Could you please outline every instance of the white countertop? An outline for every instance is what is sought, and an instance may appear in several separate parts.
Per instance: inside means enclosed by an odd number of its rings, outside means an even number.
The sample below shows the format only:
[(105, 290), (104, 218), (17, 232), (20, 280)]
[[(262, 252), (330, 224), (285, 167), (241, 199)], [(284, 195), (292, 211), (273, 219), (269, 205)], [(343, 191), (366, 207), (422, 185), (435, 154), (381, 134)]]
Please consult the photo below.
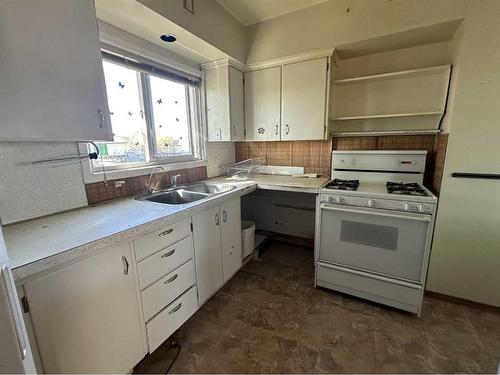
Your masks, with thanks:
[(252, 175), (244, 180), (219, 177), (208, 180), (210, 182), (225, 183), (236, 185), (237, 189), (204, 200), (182, 205), (169, 205), (140, 201), (130, 198), (119, 199), (96, 205), (57, 214), (3, 227), (10, 262), (15, 279), (22, 279), (60, 264), (65, 263), (105, 247), (155, 230), (160, 227), (201, 210), (207, 206), (233, 195), (244, 195), (258, 188), (285, 191), (294, 191), (310, 193), (318, 193), (318, 189), (327, 182), (328, 178), (294, 178), (290, 176), (268, 175)]

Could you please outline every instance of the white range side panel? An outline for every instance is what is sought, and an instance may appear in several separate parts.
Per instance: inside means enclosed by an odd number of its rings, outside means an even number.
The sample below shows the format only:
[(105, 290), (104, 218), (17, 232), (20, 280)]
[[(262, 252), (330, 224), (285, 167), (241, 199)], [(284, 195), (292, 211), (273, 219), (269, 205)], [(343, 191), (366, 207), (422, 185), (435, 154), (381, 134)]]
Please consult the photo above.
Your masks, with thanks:
[(2, 0), (0, 4), (0, 22), (1, 28), (0, 51), (0, 115), (2, 122), (0, 129), (0, 141), (52, 141), (109, 140), (113, 139), (108, 112), (94, 3), (92, 0), (46, 0), (42, 1), (22, 0)]
[(327, 64), (328, 60), (327, 56), (322, 58), (283, 65), (282, 76), (282, 123), (281, 140), (313, 140), (326, 138), (326, 103), (328, 80)]
[(213, 206), (192, 216), (195, 259), (199, 304), (200, 306), (223, 285), (222, 257), (221, 248), (221, 235), (220, 226), (221, 220), (219, 212), (219, 206)]
[(230, 131), (231, 133), (230, 140), (235, 141), (245, 141), (244, 106), (244, 83), (243, 85), (244, 76), (242, 72), (230, 66), (228, 71), (229, 75), (229, 92), (230, 114)]
[(227, 282), (240, 268), (242, 264), (242, 247), (241, 224), (241, 199), (238, 195), (238, 197), (225, 201), (220, 205), (221, 221), (221, 240), (222, 254), (223, 276), (224, 282)]
[[(44, 369), (48, 373), (125, 373), (130, 371), (147, 352), (143, 344), (142, 323), (136, 275), (130, 242), (104, 250), (96, 255), (25, 284), (25, 293), (28, 300), (35, 333)], [(128, 261), (128, 273), (124, 272)]]
[(269, 68), (245, 73), (245, 114), (246, 140), (251, 141), (271, 141), (280, 140), (281, 112), (281, 67), (273, 67)]

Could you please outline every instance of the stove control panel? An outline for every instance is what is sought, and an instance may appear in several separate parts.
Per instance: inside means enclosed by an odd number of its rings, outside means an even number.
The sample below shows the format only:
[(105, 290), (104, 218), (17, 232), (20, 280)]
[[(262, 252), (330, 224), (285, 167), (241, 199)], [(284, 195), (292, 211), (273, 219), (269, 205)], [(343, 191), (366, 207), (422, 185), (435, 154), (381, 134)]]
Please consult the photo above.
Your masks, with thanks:
[(320, 202), (341, 205), (363, 207), (368, 208), (392, 210), (426, 214), (433, 214), (435, 209), (435, 205), (427, 203), (409, 202), (398, 200), (383, 199), (344, 195), (344, 196), (328, 194), (320, 194)]

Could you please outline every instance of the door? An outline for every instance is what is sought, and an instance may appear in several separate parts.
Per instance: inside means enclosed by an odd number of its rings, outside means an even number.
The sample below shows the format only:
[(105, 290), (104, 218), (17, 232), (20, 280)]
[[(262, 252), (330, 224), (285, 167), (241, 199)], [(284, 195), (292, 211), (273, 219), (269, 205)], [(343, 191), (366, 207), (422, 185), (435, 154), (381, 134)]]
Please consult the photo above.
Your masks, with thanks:
[(326, 139), (326, 103), (328, 79), (327, 64), (327, 57), (283, 65), (282, 84), (282, 123), (281, 140), (305, 140)]
[(417, 282), (421, 282), (421, 274), (424, 256), (426, 250), (431, 219), (430, 215), (395, 212), (384, 210), (344, 207), (323, 203), (320, 205), (321, 215), (321, 229), (319, 259), (323, 261)]
[(227, 66), (209, 68), (205, 70), (205, 84), (207, 115), (208, 141), (231, 141), (229, 101), (229, 79)]
[(229, 67), (229, 92), (230, 114), (230, 121), (231, 141), (245, 141), (244, 128), (244, 96), (243, 73), (233, 67)]
[(35, 373), (36, 371), (25, 328), (12, 274), (8, 267), (8, 259), (5, 247), (1, 227), (0, 230), (0, 338), (0, 373)]
[(24, 285), (29, 305), (35, 333), (45, 372), (50, 373), (122, 373), (129, 372), (148, 351), (143, 344), (143, 332), (138, 295), (137, 279), (130, 244), (126, 243), (106, 249), (98, 254)]
[(245, 73), (245, 114), (246, 140), (253, 141), (271, 141), (280, 139), (281, 114), (281, 99), (280, 95), (281, 89), (281, 67), (274, 67)]
[(94, 1), (90, 0), (69, 1), (65, 0), (46, 0), (42, 1), (22, 0), (1, 0), (0, 5), (0, 22), (1, 28), (0, 51), (0, 115), (2, 122), (0, 129), (0, 141), (46, 141), (113, 140), (108, 115), (107, 104), (95, 12)]
[(193, 230), (196, 272), (199, 301), (200, 306), (221, 287), (223, 283), (220, 224), (221, 220), (219, 212), (219, 206), (213, 206), (192, 216), (193, 224)]
[(220, 206), (220, 210), (222, 219), (221, 230), (222, 263), (223, 273), (223, 279), (225, 283), (239, 270), (242, 264), (242, 253), (241, 230), (241, 197), (237, 197), (223, 202)]

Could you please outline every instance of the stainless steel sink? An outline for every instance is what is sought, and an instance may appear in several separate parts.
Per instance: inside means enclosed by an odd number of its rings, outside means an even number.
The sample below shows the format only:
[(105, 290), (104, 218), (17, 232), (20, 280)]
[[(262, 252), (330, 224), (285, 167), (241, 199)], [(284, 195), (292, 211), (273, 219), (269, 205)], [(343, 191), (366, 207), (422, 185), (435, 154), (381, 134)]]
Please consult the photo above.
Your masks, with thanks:
[(177, 205), (186, 204), (205, 199), (235, 189), (237, 186), (229, 185), (210, 184), (200, 183), (189, 186), (178, 188), (173, 190), (163, 191), (151, 194), (143, 195), (135, 198), (138, 200), (153, 202), (171, 205)]
[(232, 185), (215, 184), (199, 183), (200, 184), (196, 184), (189, 186), (185, 187), (184, 190), (191, 192), (202, 193), (211, 195), (223, 193), (229, 191), (230, 191), (236, 188), (236, 186)]

